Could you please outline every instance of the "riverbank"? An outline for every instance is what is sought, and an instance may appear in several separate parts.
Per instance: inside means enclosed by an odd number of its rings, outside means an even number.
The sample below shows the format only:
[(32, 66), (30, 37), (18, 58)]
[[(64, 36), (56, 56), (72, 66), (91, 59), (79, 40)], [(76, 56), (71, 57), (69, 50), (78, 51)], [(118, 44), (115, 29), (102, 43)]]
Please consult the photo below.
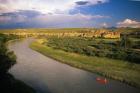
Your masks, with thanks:
[(14, 78), (11, 74), (7, 73), (3, 74), (0, 74), (0, 91), (3, 93), (36, 93), (34, 89), (27, 85), (23, 82)]
[(11, 37), (6, 35), (0, 34), (0, 92), (7, 93), (36, 93), (34, 89), (27, 85), (23, 82), (19, 80), (18, 80), (13, 76), (8, 72), (10, 68), (16, 64), (16, 54), (15, 56), (14, 52), (11, 51), (7, 48), (9, 43), (14, 41), (15, 40), (19, 38), (17, 37), (12, 35)]
[(43, 45), (39, 42), (35, 41), (37, 42), (33, 42), (30, 46), (32, 49), (37, 51), (56, 60), (58, 60), (63, 63), (65, 63), (78, 68), (87, 70), (88, 71), (96, 73), (107, 77), (112, 78), (119, 81), (124, 82), (130, 85), (137, 86), (135, 87), (140, 87), (140, 79), (139, 81), (140, 75), (139, 76), (140, 70), (139, 68), (140, 66), (139, 64), (129, 63), (126, 60), (125, 62), (120, 60), (116, 60), (107, 58), (99, 57), (91, 57), (78, 54), (73, 53), (65, 52), (61, 50), (54, 49), (50, 47)]

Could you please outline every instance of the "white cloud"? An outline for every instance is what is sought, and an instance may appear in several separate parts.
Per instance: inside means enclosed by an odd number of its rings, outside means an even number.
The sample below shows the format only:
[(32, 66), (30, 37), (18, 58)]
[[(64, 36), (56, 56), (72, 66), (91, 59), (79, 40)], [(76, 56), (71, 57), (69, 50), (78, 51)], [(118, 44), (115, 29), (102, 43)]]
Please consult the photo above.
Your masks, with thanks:
[(119, 22), (118, 21), (117, 26), (120, 27), (129, 27), (136, 28), (140, 28), (140, 22), (134, 20), (128, 19), (123, 20), (125, 21)]
[[(56, 13), (56, 11), (61, 11), (62, 14), (62, 12), (64, 13), (68, 13), (69, 11), (69, 10), (73, 9), (77, 6), (76, 3), (76, 2), (81, 1), (86, 1), (93, 5), (99, 4), (99, 0), (0, 0), (0, 7), (4, 6), (5, 7), (4, 10), (0, 9), (1, 14), (5, 9), (5, 11), (9, 11), (14, 10), (14, 11), (19, 10), (34, 10), (39, 11), (43, 13)], [(101, 3), (104, 3), (108, 1), (109, 0), (100, 0)]]
[(108, 24), (104, 22), (105, 23), (103, 23), (99, 26), (103, 27), (107, 27), (106, 28), (110, 26)]

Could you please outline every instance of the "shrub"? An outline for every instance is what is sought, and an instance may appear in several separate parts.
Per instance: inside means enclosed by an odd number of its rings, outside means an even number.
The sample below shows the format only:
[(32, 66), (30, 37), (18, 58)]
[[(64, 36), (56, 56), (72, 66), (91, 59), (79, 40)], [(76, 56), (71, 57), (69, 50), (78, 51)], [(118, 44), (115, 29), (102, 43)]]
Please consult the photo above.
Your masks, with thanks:
[(95, 53), (92, 48), (88, 47), (83, 49), (84, 53), (85, 54), (91, 56), (95, 56)]
[(1, 38), (0, 36), (0, 73), (7, 73), (10, 68), (16, 63), (16, 58), (13, 52), (8, 52), (8, 49), (7, 49), (5, 44), (7, 40), (7, 37), (5, 35), (1, 35), (0, 33)]
[[(138, 62), (140, 55), (139, 55), (132, 53), (132, 54), (127, 52), (128, 50), (128, 46), (125, 50), (124, 48), (126, 40), (124, 43), (123, 41), (123, 47), (121, 47), (122, 40), (121, 42), (119, 41), (109, 40), (103, 39), (105, 40), (101, 39), (90, 38), (76, 37), (64, 37), (60, 38), (56, 37), (48, 37), (47, 46), (54, 47), (52, 48), (58, 49), (65, 50), (63, 51), (69, 52), (73, 52), (86, 55), (89, 56), (91, 56), (106, 57), (114, 59), (125, 60), (133, 62)], [(132, 45), (131, 40), (127, 39), (127, 45)], [(135, 43), (138, 44), (140, 43)]]
[(134, 52), (128, 53), (127, 60), (132, 62), (139, 63), (140, 63), (140, 53), (137, 53), (133, 51)]

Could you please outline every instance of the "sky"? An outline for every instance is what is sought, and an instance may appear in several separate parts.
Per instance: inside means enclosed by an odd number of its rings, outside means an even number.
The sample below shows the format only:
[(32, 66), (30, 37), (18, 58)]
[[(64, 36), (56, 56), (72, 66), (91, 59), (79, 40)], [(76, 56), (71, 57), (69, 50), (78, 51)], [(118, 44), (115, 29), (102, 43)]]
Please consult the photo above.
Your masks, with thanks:
[(102, 27), (125, 27), (140, 28), (140, 0), (0, 0), (0, 29), (7, 28), (76, 28), (93, 27), (97, 28)]

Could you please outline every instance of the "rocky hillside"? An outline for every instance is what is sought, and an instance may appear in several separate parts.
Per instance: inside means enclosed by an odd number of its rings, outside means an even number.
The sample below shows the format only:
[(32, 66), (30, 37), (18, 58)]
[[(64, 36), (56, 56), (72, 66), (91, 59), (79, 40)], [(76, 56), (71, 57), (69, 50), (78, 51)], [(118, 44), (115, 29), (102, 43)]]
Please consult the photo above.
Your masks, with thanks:
[(39, 35), (46, 36), (56, 36), (60, 37), (71, 36), (86, 37), (92, 37), (107, 38), (120, 38), (120, 34), (123, 33), (127, 33), (136, 31), (140, 31), (140, 30), (138, 27), (137, 29), (133, 28), (124, 28), (112, 29), (114, 30), (110, 29), (103, 29), (87, 28), (67, 28), (63, 29), (18, 29), (8, 30), (4, 30), (0, 31), (1, 32), (5, 34), (14, 34), (22, 36), (39, 36), (37, 35), (41, 36)]

